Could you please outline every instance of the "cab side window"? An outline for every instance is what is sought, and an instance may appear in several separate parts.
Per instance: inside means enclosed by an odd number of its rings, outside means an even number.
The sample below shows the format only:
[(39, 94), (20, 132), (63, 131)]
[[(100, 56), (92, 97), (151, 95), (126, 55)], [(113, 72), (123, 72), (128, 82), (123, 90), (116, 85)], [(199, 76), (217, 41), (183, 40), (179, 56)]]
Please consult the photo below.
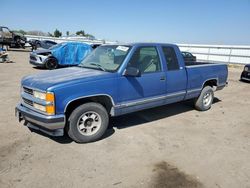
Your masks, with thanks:
[(134, 53), (129, 62), (128, 67), (133, 67), (137, 68), (141, 71), (142, 75), (144, 73), (148, 73), (157, 72), (161, 70), (160, 62), (158, 53), (156, 48), (154, 47), (139, 47)]
[(172, 47), (162, 47), (163, 51), (167, 66), (168, 70), (168, 71), (179, 70), (179, 66), (175, 51), (174, 50)]

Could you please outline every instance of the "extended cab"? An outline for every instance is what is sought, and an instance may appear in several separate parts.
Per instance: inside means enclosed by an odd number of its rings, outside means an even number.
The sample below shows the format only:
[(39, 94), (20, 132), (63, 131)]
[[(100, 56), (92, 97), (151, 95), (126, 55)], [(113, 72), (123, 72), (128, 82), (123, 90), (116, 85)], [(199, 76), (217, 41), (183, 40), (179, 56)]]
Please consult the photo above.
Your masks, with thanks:
[(203, 111), (208, 110), (213, 102), (214, 95), (214, 91), (222, 89), (226, 86), (228, 73), (227, 65), (223, 64), (200, 63), (198, 62), (185, 64), (183, 57), (177, 45), (167, 44), (143, 43), (134, 43), (136, 44), (118, 45), (103, 45), (97, 48), (86, 57), (78, 67), (74, 67), (50, 71), (34, 75), (28, 76), (22, 79), (21, 86), (22, 90), (21, 95), (21, 101), (16, 108), (16, 115), (20, 120), (26, 120), (25, 125), (38, 129), (51, 135), (62, 136), (66, 131), (73, 140), (80, 143), (95, 141), (101, 138), (108, 126), (110, 116), (117, 116), (137, 111), (186, 100), (190, 99), (194, 99), (194, 105), (198, 110)]

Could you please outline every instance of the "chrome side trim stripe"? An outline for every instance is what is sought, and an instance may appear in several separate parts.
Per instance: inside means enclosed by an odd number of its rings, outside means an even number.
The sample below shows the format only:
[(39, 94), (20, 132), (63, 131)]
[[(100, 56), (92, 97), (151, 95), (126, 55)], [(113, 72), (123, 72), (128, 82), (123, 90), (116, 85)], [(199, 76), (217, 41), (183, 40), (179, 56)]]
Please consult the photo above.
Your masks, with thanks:
[(186, 91), (182, 91), (180, 92), (173, 93), (166, 95), (160, 96), (152, 98), (145, 99), (141, 100), (131, 101), (133, 102), (124, 103), (116, 105), (115, 104), (115, 108), (120, 108), (133, 106), (147, 103), (151, 102), (155, 102), (159, 100), (162, 100), (170, 98), (179, 96), (187, 94), (186, 93)]
[(202, 88), (198, 88), (196, 89), (192, 89), (187, 91), (187, 94), (198, 92), (199, 92), (203, 89)]
[(227, 67), (227, 64), (223, 63), (218, 64), (220, 63), (211, 63), (209, 64), (205, 64), (191, 65), (186, 66), (187, 70), (189, 68), (196, 68), (200, 67), (213, 66), (217, 66), (224, 65), (225, 66), (226, 65)]

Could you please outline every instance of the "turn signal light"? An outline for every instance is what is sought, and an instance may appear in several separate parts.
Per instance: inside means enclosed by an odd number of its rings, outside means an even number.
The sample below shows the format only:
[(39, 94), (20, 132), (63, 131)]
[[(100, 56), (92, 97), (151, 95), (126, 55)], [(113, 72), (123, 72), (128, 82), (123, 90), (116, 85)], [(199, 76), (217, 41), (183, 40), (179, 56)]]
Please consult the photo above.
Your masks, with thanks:
[(46, 93), (46, 101), (50, 102), (54, 102), (54, 98), (55, 100), (54, 95), (53, 93), (52, 93)]
[(55, 106), (53, 105), (54, 106), (50, 105), (48, 106), (46, 106), (46, 113), (50, 115), (54, 115), (55, 113)]

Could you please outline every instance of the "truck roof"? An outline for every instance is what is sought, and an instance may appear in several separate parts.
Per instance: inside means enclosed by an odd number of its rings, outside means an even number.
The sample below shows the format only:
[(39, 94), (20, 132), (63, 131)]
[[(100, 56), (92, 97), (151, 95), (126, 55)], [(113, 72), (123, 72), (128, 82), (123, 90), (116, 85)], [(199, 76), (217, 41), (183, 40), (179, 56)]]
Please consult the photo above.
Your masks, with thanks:
[(158, 46), (156, 45), (165, 46), (171, 46), (173, 47), (178, 45), (167, 43), (161, 43), (147, 42), (136, 42), (134, 43), (123, 43), (109, 44), (103, 44), (106, 45), (123, 45), (127, 46), (125, 45), (130, 46), (152, 46), (150, 45)]

